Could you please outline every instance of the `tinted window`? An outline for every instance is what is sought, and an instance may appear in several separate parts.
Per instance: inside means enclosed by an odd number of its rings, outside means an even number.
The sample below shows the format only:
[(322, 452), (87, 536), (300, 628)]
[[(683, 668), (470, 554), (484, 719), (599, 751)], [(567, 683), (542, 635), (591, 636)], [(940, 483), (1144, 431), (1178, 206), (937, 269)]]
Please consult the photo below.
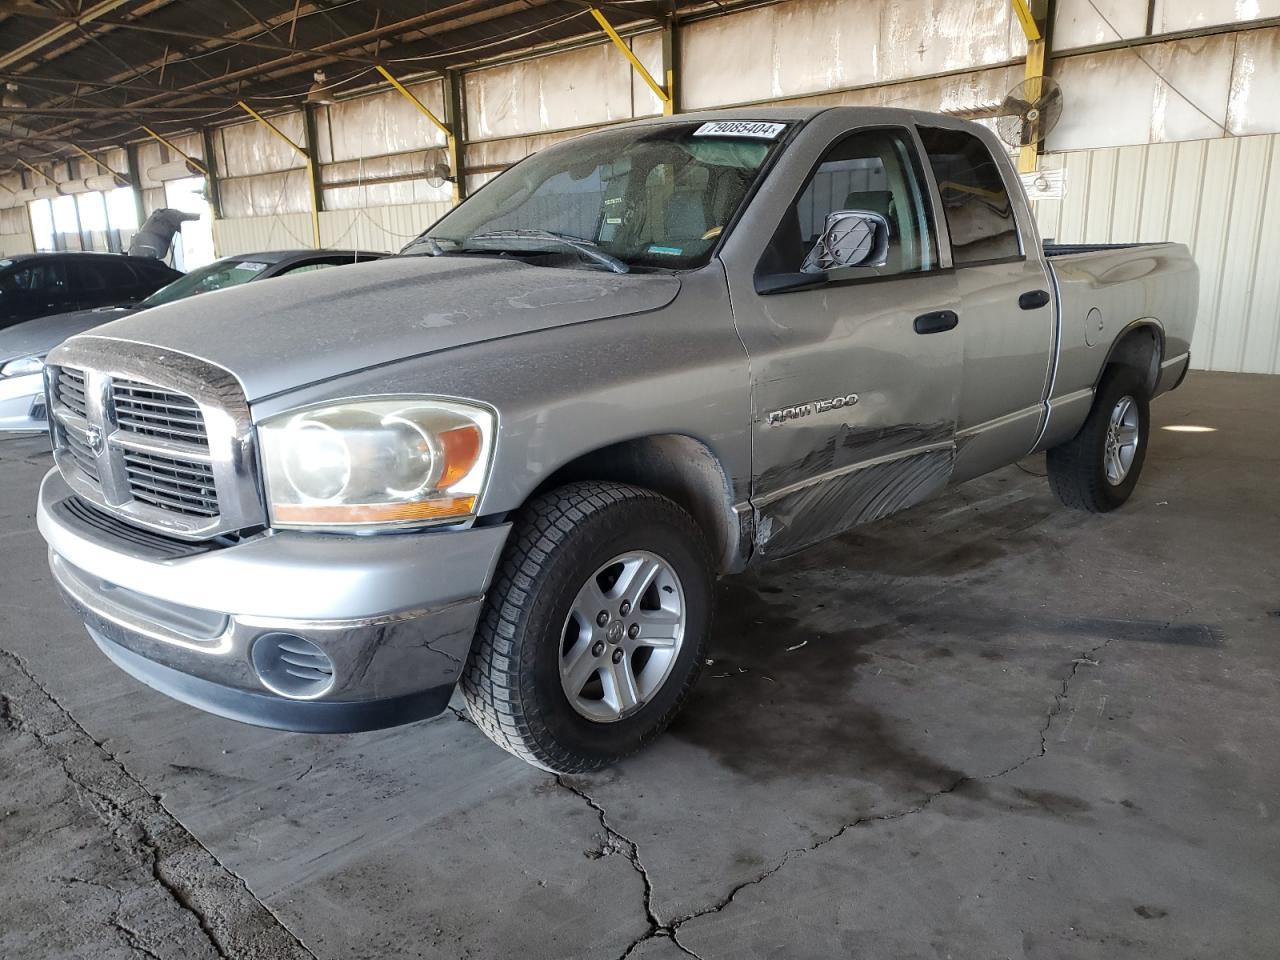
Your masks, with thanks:
[(188, 273), (144, 299), (140, 305), (145, 308), (159, 305), (182, 299), (186, 297), (237, 285), (257, 279), (270, 265), (261, 261), (233, 259), (219, 261)]
[(919, 131), (938, 185), (950, 234), (954, 265), (958, 267), (988, 261), (1022, 257), (1010, 196), (1004, 184), (999, 167), (985, 144), (978, 138), (964, 131), (922, 127)]
[(87, 292), (126, 290), (133, 287), (136, 281), (132, 272), (124, 262), (103, 258), (95, 258), (88, 260), (76, 260), (70, 264), (72, 272), (72, 284), (75, 289)]
[(780, 226), (760, 267), (764, 273), (787, 273), (799, 271), (807, 255), (822, 234), (829, 214), (839, 211), (867, 211), (885, 217), (890, 229), (887, 265), (879, 268), (847, 268), (850, 276), (908, 273), (934, 269), (937, 265), (936, 243), (909, 135), (905, 130), (878, 129), (858, 132), (842, 139), (826, 152)]
[(337, 265), (330, 262), (314, 262), (300, 264), (281, 271), (280, 276), (297, 274), (316, 271)]
[(63, 275), (57, 263), (46, 261), (22, 267), (0, 274), (0, 290), (8, 291), (43, 292), (64, 289)]

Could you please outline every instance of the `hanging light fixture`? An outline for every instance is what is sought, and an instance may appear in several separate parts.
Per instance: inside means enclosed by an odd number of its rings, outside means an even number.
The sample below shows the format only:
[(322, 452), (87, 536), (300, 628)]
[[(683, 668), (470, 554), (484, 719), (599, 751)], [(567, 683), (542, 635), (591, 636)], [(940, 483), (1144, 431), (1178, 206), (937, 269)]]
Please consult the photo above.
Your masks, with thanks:
[(6, 108), (23, 109), (27, 108), (28, 104), (18, 93), (18, 85), (11, 81), (5, 83), (5, 91), (2, 98), (0, 98), (0, 105)]
[(307, 93), (305, 100), (306, 104), (319, 105), (330, 105), (336, 102), (326, 85), (326, 73), (322, 70), (316, 70), (313, 75), (314, 81)]

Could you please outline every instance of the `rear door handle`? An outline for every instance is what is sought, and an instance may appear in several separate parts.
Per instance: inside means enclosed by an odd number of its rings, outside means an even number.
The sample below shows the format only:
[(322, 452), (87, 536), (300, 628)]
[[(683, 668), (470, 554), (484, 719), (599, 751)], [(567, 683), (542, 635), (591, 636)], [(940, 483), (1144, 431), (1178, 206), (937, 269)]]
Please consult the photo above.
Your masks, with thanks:
[(1018, 300), (1019, 307), (1024, 310), (1031, 310), (1040, 308), (1047, 305), (1050, 301), (1050, 295), (1048, 291), (1042, 290), (1033, 290), (1022, 293)]
[(958, 323), (958, 315), (952, 310), (941, 310), (920, 315), (914, 319), (914, 329), (916, 333), (921, 335), (938, 333), (948, 331), (956, 327)]

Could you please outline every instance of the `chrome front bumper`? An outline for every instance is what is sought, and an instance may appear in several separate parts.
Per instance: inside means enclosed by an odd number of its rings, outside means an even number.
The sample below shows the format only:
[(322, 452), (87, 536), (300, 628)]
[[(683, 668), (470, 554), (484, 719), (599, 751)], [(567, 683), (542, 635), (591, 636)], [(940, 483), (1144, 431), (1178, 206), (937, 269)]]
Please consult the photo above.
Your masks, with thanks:
[[(131, 529), (83, 507), (55, 469), (42, 483), (37, 517), (39, 528), (49, 545), (51, 569), (68, 603), (81, 616), (98, 646), (123, 669), (162, 692), (213, 713), (265, 726), (319, 733), (371, 729), (419, 719), (443, 711), (467, 657), (483, 597), (510, 527), (502, 525), (467, 530), (357, 537), (286, 533), (266, 534), (229, 546), (187, 546)], [(332, 672), (331, 680), (303, 693), (285, 696), (269, 686), (253, 656), (255, 644), (284, 634), (322, 650)]]

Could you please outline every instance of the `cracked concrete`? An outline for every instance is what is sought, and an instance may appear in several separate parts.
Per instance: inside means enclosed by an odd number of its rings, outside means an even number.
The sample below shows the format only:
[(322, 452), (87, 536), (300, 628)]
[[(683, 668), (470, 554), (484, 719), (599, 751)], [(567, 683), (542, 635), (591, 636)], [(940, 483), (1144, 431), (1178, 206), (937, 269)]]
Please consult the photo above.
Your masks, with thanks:
[[(247, 957), (305, 951), (318, 958), (697, 960), (959, 957), (1086, 958), (1274, 957), (1280, 938), (1280, 825), (1276, 822), (1280, 609), (1279, 515), (1270, 482), (1280, 462), (1280, 381), (1193, 373), (1185, 388), (1154, 405), (1157, 420), (1218, 426), (1214, 435), (1156, 432), (1143, 481), (1127, 509), (1103, 518), (1062, 512), (1040, 478), (1012, 469), (961, 487), (944, 498), (723, 585), (710, 668), (667, 738), (617, 768), (589, 776), (552, 778), (501, 754), (454, 708), (439, 719), (392, 731), (326, 738), (261, 731), (193, 712), (141, 687), (105, 663), (54, 596), (30, 513), (34, 487), (47, 461), (30, 442), (0, 443), (0, 651), (0, 685), (7, 719), (0, 726), (0, 956)], [(254, 954), (225, 918), (242, 914), (285, 945), (280, 953)], [(43, 742), (32, 706), (43, 702), (51, 712)]]

